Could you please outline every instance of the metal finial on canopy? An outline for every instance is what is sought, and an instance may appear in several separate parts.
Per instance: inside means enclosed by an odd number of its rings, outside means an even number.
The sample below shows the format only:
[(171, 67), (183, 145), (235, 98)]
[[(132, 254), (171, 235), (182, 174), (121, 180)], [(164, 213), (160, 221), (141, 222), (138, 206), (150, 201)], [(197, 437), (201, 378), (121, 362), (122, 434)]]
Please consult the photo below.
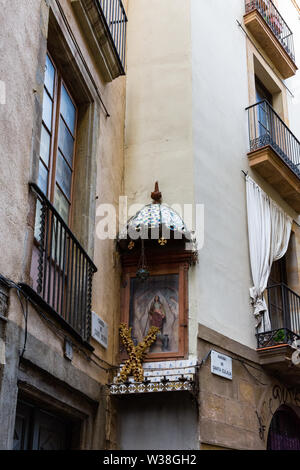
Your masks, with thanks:
[(160, 203), (161, 201), (162, 195), (159, 189), (158, 181), (155, 182), (155, 187), (153, 192), (151, 193), (151, 197), (156, 204)]

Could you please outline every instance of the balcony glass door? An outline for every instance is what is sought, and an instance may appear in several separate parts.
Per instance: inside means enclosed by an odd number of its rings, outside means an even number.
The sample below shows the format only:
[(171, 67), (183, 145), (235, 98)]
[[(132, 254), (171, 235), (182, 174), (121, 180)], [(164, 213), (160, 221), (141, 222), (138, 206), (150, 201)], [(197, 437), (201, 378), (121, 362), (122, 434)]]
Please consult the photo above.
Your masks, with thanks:
[(288, 310), (288, 306), (286, 296), (286, 291), (283, 286), (287, 284), (286, 256), (277, 261), (273, 263), (270, 276), (268, 282), (268, 305), (271, 322), (272, 331), (283, 327), (290, 328)]
[(272, 129), (272, 117), (271, 110), (266, 101), (272, 106), (272, 95), (256, 77), (255, 83), (256, 87), (256, 102), (259, 103), (257, 111), (258, 134), (260, 141), (261, 146), (267, 145), (271, 143)]

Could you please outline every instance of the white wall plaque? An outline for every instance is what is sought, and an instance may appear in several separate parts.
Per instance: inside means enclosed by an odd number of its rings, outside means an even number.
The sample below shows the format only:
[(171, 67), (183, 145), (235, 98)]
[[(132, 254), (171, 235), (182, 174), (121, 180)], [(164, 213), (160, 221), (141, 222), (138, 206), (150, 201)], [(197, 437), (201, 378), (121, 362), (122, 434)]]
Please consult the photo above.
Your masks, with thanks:
[(221, 353), (219, 353), (215, 351), (211, 351), (211, 371), (212, 373), (228, 379), (232, 380), (232, 358)]
[(94, 339), (104, 347), (107, 348), (108, 344), (108, 325), (94, 312), (92, 312), (92, 322), (91, 335), (93, 339)]

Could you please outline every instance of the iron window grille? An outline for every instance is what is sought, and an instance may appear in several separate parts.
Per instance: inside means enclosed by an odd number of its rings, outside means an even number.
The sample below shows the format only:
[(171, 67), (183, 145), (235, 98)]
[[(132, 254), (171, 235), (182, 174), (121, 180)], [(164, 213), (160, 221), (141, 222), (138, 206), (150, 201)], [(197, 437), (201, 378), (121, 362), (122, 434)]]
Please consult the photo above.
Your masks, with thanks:
[(58, 212), (36, 184), (31, 183), (30, 187), (37, 198), (35, 233), (35, 242), (38, 248), (37, 271), (36, 286), (35, 290), (39, 297), (68, 325), (85, 341), (90, 340), (91, 330), (91, 312), (92, 278), (97, 269), (93, 262)]

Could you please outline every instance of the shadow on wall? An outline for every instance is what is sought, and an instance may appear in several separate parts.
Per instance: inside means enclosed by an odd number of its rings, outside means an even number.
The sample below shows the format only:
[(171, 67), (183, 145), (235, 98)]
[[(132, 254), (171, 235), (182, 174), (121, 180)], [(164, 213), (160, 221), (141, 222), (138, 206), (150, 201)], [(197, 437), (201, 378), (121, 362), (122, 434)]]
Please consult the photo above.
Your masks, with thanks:
[(119, 399), (117, 404), (119, 421), (118, 425), (119, 433), (118, 437), (120, 450), (195, 450), (199, 448), (198, 424), (198, 414), (196, 402), (190, 394), (182, 392), (172, 392), (174, 393), (150, 394), (138, 396), (127, 396)]

